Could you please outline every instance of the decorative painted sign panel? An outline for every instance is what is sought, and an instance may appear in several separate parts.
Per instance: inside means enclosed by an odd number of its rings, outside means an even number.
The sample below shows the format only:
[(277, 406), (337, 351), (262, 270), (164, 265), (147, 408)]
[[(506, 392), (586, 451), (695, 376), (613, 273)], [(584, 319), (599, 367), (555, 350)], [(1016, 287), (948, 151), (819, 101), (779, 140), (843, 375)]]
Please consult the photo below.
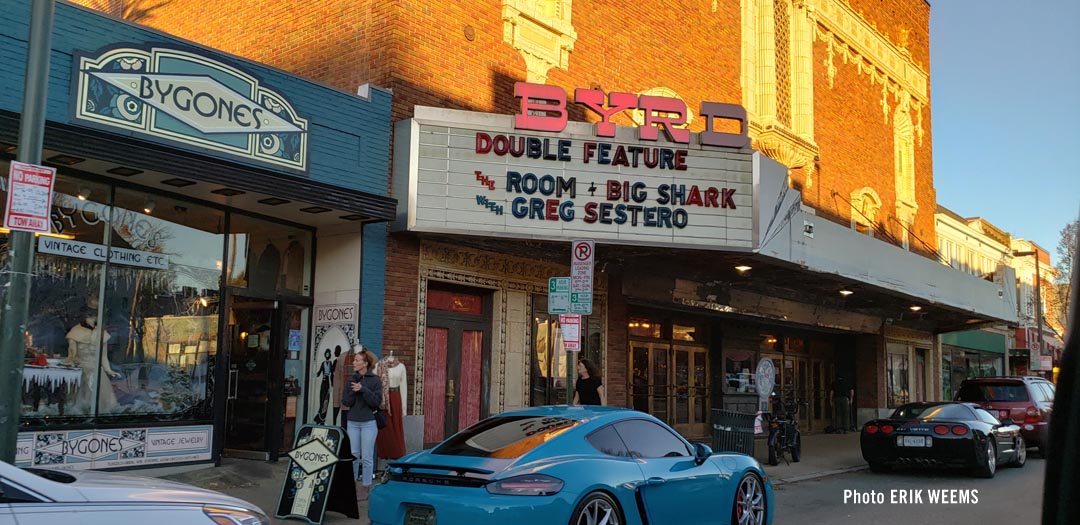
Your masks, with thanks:
[(20, 467), (42, 467), (58, 469), (100, 469), (210, 460), (212, 425), (199, 426), (53, 431), (19, 433), (17, 442), (15, 464)]
[(165, 47), (138, 48), (121, 46), (89, 54), (77, 53), (73, 63), (73, 119), (114, 131), (123, 130), (181, 144), (188, 148), (206, 149), (293, 170), (306, 171), (308, 164), (308, 121), (300, 117), (285, 96), (260, 84), (258, 79), (242, 70), (191, 51)]

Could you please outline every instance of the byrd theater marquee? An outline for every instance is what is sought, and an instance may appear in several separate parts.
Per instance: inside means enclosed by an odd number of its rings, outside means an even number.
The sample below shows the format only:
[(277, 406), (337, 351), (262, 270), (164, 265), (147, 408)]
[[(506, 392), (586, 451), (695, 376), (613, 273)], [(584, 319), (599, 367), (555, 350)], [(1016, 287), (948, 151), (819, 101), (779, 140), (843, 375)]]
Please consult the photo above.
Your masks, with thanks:
[[(514, 89), (522, 104), (518, 115), (496, 115), (416, 106), (414, 118), (396, 124), (394, 186), (400, 203), (396, 228), (410, 231), (553, 240), (570, 240), (584, 237), (612, 243), (745, 250), (755, 249), (758, 235), (755, 223), (755, 157), (746, 135), (745, 110), (729, 104), (704, 103), (699, 112), (707, 121), (705, 132), (695, 134), (678, 127), (685, 122), (686, 104), (677, 99), (577, 89), (575, 101), (598, 114), (600, 123), (568, 122), (566, 93), (560, 87), (520, 83)], [(643, 125), (638, 128), (616, 127), (609, 119), (626, 109), (644, 112)], [(714, 132), (714, 121), (721, 119), (740, 121), (741, 134)]]

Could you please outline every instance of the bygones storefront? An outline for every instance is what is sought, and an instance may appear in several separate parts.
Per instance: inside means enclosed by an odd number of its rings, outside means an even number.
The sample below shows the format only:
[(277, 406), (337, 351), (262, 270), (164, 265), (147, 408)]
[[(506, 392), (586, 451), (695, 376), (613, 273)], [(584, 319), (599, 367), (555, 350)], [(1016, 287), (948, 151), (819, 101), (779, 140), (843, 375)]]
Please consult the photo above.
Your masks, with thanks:
[[(57, 5), (44, 160), (58, 169), (49, 234), (37, 236), (30, 316), (23, 349), (4, 349), (26, 354), (17, 464), (63, 468), (121, 468), (218, 459), (222, 454), (271, 459), (290, 447), (296, 428), (309, 421), (332, 418), (332, 406), (322, 400), (320, 364), (357, 341), (377, 349), (381, 341), (385, 225), (394, 207), (385, 190), (385, 167), (388, 163), (390, 95), (372, 88), (362, 98), (332, 90), (251, 62), (243, 61), (61, 2)], [(4, 144), (3, 171), (14, 157), (25, 64), (6, 60), (0, 67), (0, 143)], [(24, 56), (29, 2), (18, 1), (13, 22), (1, 29), (5, 56)]]

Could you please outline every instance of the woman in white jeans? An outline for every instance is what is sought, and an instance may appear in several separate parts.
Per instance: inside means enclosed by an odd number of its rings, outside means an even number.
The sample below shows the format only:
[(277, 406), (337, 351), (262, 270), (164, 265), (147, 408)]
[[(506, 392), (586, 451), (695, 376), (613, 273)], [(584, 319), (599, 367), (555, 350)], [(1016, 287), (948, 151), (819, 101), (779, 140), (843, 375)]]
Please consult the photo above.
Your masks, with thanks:
[(355, 356), (353, 363), (355, 373), (351, 376), (343, 394), (342, 405), (348, 407), (346, 428), (351, 444), (351, 451), (355, 459), (353, 463), (354, 477), (361, 480), (361, 468), (362, 463), (362, 486), (357, 488), (357, 500), (362, 501), (367, 499), (373, 479), (373, 471), (375, 460), (375, 446), (378, 430), (373, 411), (378, 409), (382, 402), (382, 383), (378, 376), (374, 374), (376, 359), (373, 352), (363, 350)]

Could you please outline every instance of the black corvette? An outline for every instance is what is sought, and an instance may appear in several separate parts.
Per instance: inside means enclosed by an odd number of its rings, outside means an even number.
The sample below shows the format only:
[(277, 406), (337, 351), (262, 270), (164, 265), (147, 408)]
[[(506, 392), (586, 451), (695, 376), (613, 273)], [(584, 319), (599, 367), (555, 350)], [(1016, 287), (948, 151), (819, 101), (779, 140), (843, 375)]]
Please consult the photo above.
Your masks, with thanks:
[(1026, 445), (1018, 427), (1009, 418), (1001, 421), (976, 404), (955, 402), (927, 402), (902, 405), (888, 418), (872, 420), (864, 425), (861, 432), (861, 448), (863, 457), (874, 471), (878, 472), (900, 465), (970, 468), (977, 477), (993, 477), (999, 465), (1022, 467), (1026, 461)]

